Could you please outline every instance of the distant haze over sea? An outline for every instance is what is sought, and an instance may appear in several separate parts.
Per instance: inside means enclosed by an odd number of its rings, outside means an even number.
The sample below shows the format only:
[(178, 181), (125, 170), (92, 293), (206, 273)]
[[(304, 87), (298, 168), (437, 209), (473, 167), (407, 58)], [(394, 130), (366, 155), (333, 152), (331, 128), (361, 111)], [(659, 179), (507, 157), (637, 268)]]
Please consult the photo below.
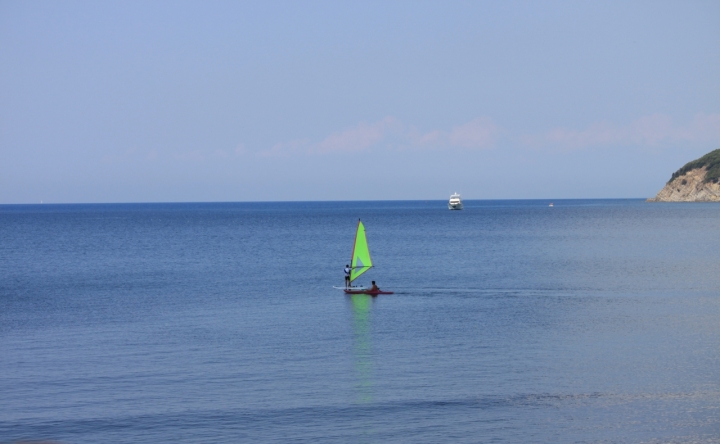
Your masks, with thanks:
[(470, 199), (652, 198), (678, 167), (720, 146), (720, 26), (720, 2), (577, 2), (565, 1), (519, 2), (366, 1), (362, 2), (49, 2), (37, 3), (9, 0), (0, 5), (0, 203), (72, 203), (402, 200), (447, 199), (455, 190)]

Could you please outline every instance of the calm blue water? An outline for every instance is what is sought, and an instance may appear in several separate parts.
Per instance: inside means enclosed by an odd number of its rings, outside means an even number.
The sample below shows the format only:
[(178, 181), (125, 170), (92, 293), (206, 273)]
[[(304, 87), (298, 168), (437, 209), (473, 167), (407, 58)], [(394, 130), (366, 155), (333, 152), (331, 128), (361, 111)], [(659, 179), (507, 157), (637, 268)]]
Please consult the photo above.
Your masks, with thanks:
[[(637, 200), (557, 200), (553, 209), (544, 201), (466, 201), (465, 211), (448, 212), (445, 202), (261, 203), (0, 206), (0, 442), (51, 440), (65, 443), (384, 442), (720, 442), (720, 204), (650, 204)], [(397, 291), (393, 296), (346, 296), (331, 286), (342, 284), (358, 217), (364, 221), (375, 266), (360, 282), (375, 279), (382, 288)]]

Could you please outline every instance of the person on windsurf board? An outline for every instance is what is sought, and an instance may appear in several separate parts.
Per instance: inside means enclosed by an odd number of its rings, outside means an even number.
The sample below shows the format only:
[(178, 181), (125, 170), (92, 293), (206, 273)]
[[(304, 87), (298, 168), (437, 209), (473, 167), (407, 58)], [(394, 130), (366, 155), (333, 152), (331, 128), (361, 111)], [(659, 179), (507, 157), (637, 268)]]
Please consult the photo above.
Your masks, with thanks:
[(345, 278), (345, 288), (350, 288), (351, 286), (351, 282), (350, 278), (351, 274), (351, 269), (349, 265), (346, 265), (344, 270)]

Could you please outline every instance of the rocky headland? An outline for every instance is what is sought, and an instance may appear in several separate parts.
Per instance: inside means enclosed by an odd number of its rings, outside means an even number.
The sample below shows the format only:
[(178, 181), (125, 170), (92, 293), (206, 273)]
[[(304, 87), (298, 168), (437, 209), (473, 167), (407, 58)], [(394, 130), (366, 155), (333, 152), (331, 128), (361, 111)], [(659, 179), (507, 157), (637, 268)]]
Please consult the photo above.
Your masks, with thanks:
[(646, 199), (650, 202), (720, 202), (720, 149), (717, 149), (700, 158), (688, 163), (673, 174), (671, 178), (663, 189), (653, 198)]

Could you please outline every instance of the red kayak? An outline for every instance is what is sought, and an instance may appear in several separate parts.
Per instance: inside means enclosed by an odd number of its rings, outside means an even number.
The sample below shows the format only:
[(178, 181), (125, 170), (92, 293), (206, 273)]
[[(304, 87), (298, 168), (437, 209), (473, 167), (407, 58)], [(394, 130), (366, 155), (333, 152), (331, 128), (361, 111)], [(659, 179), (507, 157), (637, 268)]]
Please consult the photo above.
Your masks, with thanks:
[(382, 294), (395, 294), (391, 291), (385, 291), (379, 290), (375, 291), (367, 290), (354, 290), (346, 289), (343, 291), (347, 294), (365, 294), (374, 296)]

